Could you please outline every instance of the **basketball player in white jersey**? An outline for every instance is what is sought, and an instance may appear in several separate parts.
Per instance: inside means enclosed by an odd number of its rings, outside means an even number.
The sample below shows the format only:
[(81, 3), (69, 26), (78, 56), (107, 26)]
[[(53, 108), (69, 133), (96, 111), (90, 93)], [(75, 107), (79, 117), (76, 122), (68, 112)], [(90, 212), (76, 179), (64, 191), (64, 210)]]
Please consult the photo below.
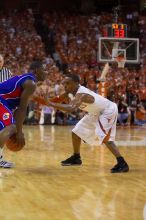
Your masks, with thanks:
[(117, 163), (111, 170), (112, 173), (126, 172), (130, 171), (128, 165), (120, 153), (114, 142), (115, 140), (116, 129), (116, 125), (118, 113), (117, 105), (109, 100), (97, 94), (83, 86), (79, 85), (79, 76), (72, 74), (68, 74), (65, 78), (63, 82), (66, 94), (73, 94), (74, 98), (69, 104), (63, 104), (48, 102), (48, 105), (63, 111), (71, 112), (78, 108), (88, 113), (76, 124), (76, 125), (72, 131), (72, 141), (74, 154), (70, 157), (60, 163), (64, 166), (77, 165), (81, 165), (82, 163), (80, 155), (80, 150), (81, 140), (83, 140), (87, 143), (91, 145), (97, 145), (97, 143), (102, 144), (104, 143), (115, 157), (117, 158)]

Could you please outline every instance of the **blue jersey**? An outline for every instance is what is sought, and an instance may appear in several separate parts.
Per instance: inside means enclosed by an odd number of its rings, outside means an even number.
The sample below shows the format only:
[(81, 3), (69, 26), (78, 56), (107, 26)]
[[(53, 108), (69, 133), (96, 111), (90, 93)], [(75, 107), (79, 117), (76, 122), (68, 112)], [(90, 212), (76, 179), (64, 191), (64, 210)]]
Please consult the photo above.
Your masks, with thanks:
[(19, 106), (20, 100), (21, 95), (23, 91), (23, 85), (26, 80), (31, 80), (35, 82), (36, 80), (36, 79), (35, 75), (31, 73), (26, 73), (28, 74), (18, 75), (20, 76), (15, 76), (9, 79), (8, 80), (1, 83), (0, 84), (0, 102), (6, 106), (11, 110), (13, 110), (17, 107)]

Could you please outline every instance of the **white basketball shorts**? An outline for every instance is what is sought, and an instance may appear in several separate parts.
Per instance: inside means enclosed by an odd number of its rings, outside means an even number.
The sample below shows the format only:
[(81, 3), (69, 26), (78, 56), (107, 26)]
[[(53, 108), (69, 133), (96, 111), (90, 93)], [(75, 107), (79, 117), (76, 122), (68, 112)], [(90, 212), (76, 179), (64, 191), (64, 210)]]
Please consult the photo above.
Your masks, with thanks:
[(82, 118), (76, 125), (73, 129), (72, 132), (74, 133), (87, 143), (95, 146), (104, 142), (109, 141), (115, 141), (116, 129), (116, 125), (118, 113), (117, 105), (114, 103), (113, 102), (112, 108), (106, 109), (105, 110), (102, 114), (98, 116), (96, 115), (92, 115), (89, 113)]

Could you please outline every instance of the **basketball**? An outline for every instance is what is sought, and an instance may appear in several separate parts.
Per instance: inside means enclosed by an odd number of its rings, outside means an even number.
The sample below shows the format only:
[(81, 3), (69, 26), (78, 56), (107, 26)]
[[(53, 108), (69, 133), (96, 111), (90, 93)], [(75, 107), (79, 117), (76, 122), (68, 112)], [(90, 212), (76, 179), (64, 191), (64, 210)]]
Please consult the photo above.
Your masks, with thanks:
[(7, 140), (6, 145), (8, 149), (14, 152), (20, 151), (24, 146), (25, 145), (18, 145), (16, 141), (16, 134), (14, 134)]

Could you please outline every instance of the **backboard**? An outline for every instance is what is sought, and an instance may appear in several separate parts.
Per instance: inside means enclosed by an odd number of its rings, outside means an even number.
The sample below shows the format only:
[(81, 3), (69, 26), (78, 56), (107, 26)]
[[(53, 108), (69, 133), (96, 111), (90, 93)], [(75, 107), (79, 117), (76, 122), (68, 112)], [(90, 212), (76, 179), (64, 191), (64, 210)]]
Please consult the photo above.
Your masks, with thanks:
[(99, 47), (98, 52), (99, 50), (98, 57), (99, 62), (113, 62), (115, 61), (115, 57), (119, 56), (123, 56), (126, 61), (126, 63), (139, 63), (139, 39), (137, 38), (118, 38), (106, 37), (103, 37), (99, 38)]

